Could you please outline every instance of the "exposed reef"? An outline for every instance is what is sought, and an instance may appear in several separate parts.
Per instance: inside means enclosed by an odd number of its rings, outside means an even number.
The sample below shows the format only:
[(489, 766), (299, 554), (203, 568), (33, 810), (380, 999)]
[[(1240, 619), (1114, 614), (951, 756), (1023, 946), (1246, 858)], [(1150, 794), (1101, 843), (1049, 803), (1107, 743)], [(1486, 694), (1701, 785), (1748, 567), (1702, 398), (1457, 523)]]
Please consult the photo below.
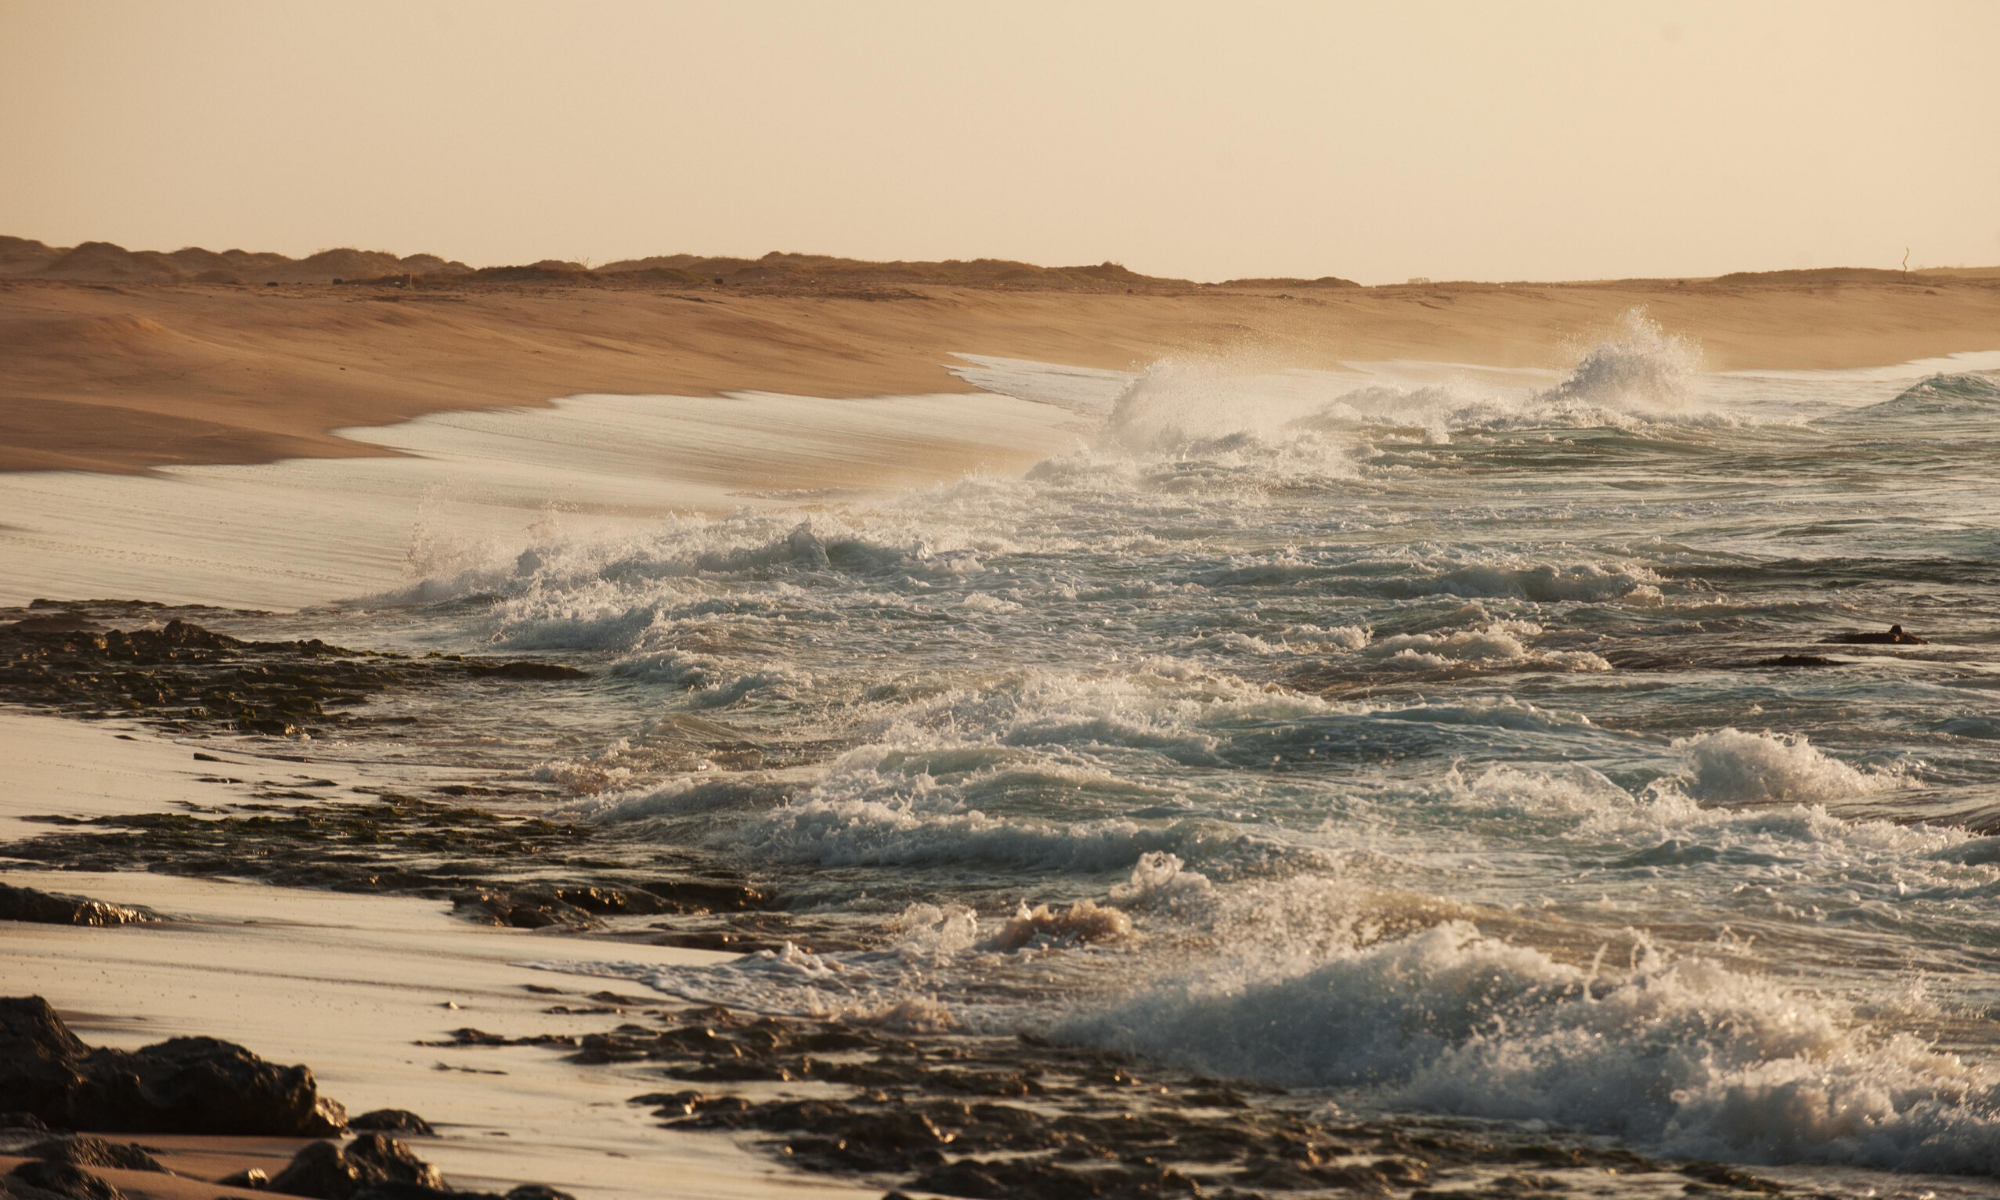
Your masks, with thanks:
[(245, 641), (178, 618), (128, 629), (102, 628), (91, 608), (131, 609), (139, 606), (56, 606), (38, 601), (23, 618), (0, 626), (0, 701), (95, 718), (126, 716), (185, 733), (206, 730), (277, 736), (360, 730), (372, 725), (411, 723), (408, 714), (372, 714), (361, 710), (371, 701), (390, 693), (478, 679), (550, 684), (589, 678), (586, 672), (559, 664), (438, 655), (421, 657), (348, 649), (319, 640)]
[[(978, 1200), (1149, 1200), (1156, 1197), (1248, 1197), (1332, 1192), (1474, 1199), (1601, 1190), (1608, 1174), (1670, 1194), (1789, 1191), (1776, 1182), (1712, 1163), (1669, 1163), (1581, 1139), (1525, 1133), (1490, 1122), (1447, 1119), (1350, 1120), (1319, 1097), (1190, 1075), (1114, 1051), (1058, 1044), (1038, 1037), (970, 1034), (951, 1028), (948, 1017), (918, 1009), (840, 1019), (757, 1016), (714, 1006), (655, 1012), (652, 1024), (629, 1022), (608, 1033), (504, 1038), (467, 1028), (453, 1037), (454, 1045), (562, 1049), (578, 1064), (645, 1063), (681, 1086), (634, 1096), (667, 1128), (753, 1135), (762, 1148), (799, 1170)], [(814, 1085), (812, 1098), (748, 1098), (727, 1089), (740, 1083)]]

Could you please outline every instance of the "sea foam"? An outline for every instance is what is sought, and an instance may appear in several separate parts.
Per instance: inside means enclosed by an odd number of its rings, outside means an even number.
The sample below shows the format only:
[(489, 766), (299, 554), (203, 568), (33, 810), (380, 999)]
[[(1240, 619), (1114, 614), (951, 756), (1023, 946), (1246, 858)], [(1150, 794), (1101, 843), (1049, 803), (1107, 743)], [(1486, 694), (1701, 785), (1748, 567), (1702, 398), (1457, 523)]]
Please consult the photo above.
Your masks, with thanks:
[(1919, 1170), (1992, 1173), (2000, 1163), (1995, 1079), (1905, 1035), (1878, 1036), (1833, 1006), (1774, 981), (1738, 973), (1703, 958), (1676, 959), (1641, 946), (1627, 970), (1565, 965), (1538, 951), (1482, 935), (1470, 923), (1450, 922), (1402, 939), (1353, 948), (1310, 970), (1280, 978), (1233, 978), (1214, 969), (1155, 987), (1105, 1012), (1072, 1015), (1059, 1029), (1069, 1039), (1144, 1052), (1199, 1071), (1306, 1086), (1371, 1089), (1376, 1103), (1495, 1118), (1546, 1120), (1625, 1138), (1665, 1153), (1761, 1162), (1817, 1161)]

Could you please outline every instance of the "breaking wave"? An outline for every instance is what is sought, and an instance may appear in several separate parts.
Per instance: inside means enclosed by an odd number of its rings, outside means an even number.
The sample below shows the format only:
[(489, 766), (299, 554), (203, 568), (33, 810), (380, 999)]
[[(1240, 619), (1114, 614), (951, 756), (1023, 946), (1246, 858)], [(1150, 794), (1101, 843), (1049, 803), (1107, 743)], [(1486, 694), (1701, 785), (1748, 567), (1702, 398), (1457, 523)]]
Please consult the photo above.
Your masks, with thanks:
[(1351, 949), (1308, 971), (1282, 978), (1216, 981), (1213, 971), (1159, 987), (1103, 1013), (1071, 1017), (1060, 1029), (1067, 1038), (1143, 1052), (1204, 1072), (1316, 1087), (1369, 1088), (1380, 1102), (1490, 1118), (1546, 1120), (1622, 1137), (1669, 1154), (1773, 1163), (1805, 1161), (1982, 1174), (2000, 1169), (2000, 1081), (1906, 1035), (1876, 1035), (1831, 1004), (1772, 980), (1745, 975), (1703, 958), (1676, 959), (1641, 944), (1628, 970), (1575, 967), (1452, 921), (1403, 939)]
[(1431, 443), (1449, 443), (1456, 434), (1541, 428), (1614, 428), (1641, 432), (1651, 426), (1729, 426), (1743, 423), (1742, 415), (1702, 405), (1694, 393), (1701, 360), (1699, 349), (1684, 338), (1666, 333), (1641, 310), (1632, 310), (1611, 336), (1588, 351), (1564, 379), (1547, 389), (1500, 389), (1460, 381), (1409, 388), (1358, 382), (1352, 377), (1318, 372), (1262, 372), (1224, 358), (1162, 360), (1139, 374), (1113, 404), (1099, 444), (1139, 453), (1211, 454), (1259, 447), (1314, 461), (1328, 472), (1352, 472), (1360, 450), (1382, 430), (1399, 430)]

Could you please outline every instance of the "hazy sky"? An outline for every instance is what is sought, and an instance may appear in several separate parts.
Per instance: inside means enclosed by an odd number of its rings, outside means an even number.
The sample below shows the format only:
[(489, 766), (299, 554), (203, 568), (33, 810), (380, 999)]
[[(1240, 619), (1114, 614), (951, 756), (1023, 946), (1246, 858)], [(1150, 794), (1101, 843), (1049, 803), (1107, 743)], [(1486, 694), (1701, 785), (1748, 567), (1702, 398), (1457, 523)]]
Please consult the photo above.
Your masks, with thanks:
[(0, 0), (0, 231), (60, 244), (103, 238), (135, 248), (239, 247), (299, 254), (338, 245), (438, 253), (479, 265), (554, 257), (596, 260), (682, 251), (756, 255), (775, 248), (877, 258), (1007, 257), (1057, 265), (1116, 260), (1149, 273), (1211, 279), (1255, 275), (1517, 279), (1699, 274), (1818, 265), (1945, 265), (2000, 263), (2000, 3), (1325, 3), (538, 3), (401, 0), (391, 3), (92, 3), (85, 0)]

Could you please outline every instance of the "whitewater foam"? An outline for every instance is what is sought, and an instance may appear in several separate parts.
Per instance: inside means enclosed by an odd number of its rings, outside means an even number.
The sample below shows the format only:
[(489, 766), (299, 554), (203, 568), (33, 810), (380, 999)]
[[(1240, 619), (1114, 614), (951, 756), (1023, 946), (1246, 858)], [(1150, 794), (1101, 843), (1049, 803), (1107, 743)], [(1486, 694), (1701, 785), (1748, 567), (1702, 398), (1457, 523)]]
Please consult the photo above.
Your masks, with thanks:
[(1470, 923), (1450, 922), (1403, 939), (1353, 948), (1308, 971), (1277, 979), (1219, 977), (1214, 969), (1157, 988), (1105, 1012), (1070, 1017), (1059, 1029), (1068, 1038), (1144, 1052), (1196, 1070), (1314, 1087), (1369, 1088), (1375, 1102), (1502, 1119), (1539, 1119), (1622, 1137), (1665, 1153), (1758, 1162), (1834, 1162), (1902, 1169), (1991, 1173), (2000, 1162), (1995, 1078), (1905, 1036), (1878, 1036), (1832, 1006), (1774, 981), (1746, 975), (1701, 958), (1673, 959), (1641, 943), (1629, 971), (1563, 965), (1543, 953), (1481, 935)]

